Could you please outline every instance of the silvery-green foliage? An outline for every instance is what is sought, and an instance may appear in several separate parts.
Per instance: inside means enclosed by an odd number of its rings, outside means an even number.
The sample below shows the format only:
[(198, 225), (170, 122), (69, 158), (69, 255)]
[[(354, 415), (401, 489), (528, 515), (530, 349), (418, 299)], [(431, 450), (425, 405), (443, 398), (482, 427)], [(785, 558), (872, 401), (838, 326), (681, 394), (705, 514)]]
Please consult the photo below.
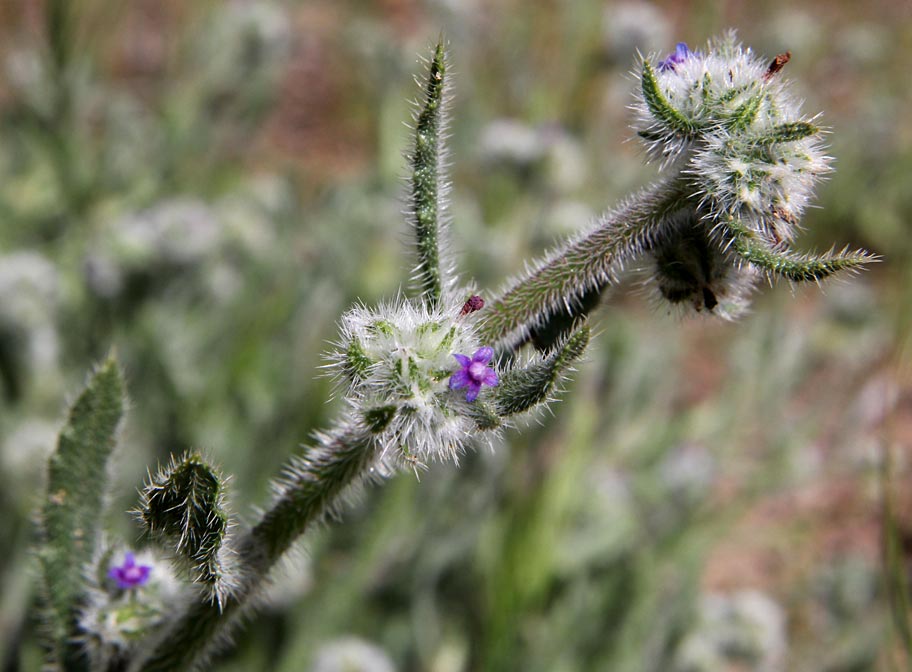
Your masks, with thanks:
[(614, 61), (625, 64), (629, 61), (630, 55), (638, 50), (647, 51), (663, 48), (671, 39), (671, 26), (668, 18), (662, 10), (652, 3), (636, 1), (625, 1), (621, 2), (606, 4), (602, 16), (602, 49), (606, 57)]
[(195, 46), (199, 70), (199, 86), (204, 93), (205, 102), (211, 111), (243, 111), (247, 108), (260, 109), (275, 89), (283, 73), (282, 66), (290, 54), (292, 41), (289, 18), (279, 3), (268, 0), (256, 0), (242, 3), (229, 3), (212, 14), (211, 26), (200, 34)]
[(356, 637), (344, 637), (326, 643), (315, 652), (313, 661), (312, 672), (393, 672), (396, 668), (386, 652), (378, 646)]
[(29, 496), (39, 485), (49, 457), (54, 448), (58, 432), (56, 424), (39, 417), (27, 417), (9, 427), (0, 443), (0, 484), (13, 501), (28, 502)]
[[(186, 602), (166, 631), (156, 635), (134, 665), (146, 672), (200, 667), (263, 593), (268, 575), (297, 539), (313, 525), (339, 510), (340, 503), (366, 481), (388, 476), (400, 468), (417, 469), (434, 460), (454, 460), (466, 449), (484, 440), (517, 415), (528, 413), (550, 400), (566, 373), (588, 344), (589, 331), (580, 323), (548, 353), (507, 365), (492, 360), (494, 354), (477, 328), (484, 301), (460, 284), (454, 268), (445, 263), (445, 184), (442, 178), (446, 100), (444, 47), (439, 43), (429, 64), (423, 102), (416, 117), (414, 150), (409, 157), (411, 168), (409, 220), (418, 261), (415, 274), (417, 299), (400, 297), (372, 308), (357, 305), (340, 318), (341, 335), (329, 357), (343, 411), (330, 428), (317, 433), (301, 454), (291, 458), (275, 483), (273, 501), (255, 525), (237, 538), (236, 583), (219, 602)], [(502, 375), (506, 393), (494, 395)]]
[(96, 241), (87, 255), (84, 265), (86, 280), (93, 293), (104, 299), (113, 299), (137, 285), (141, 285), (145, 275), (174, 273), (195, 270), (223, 244), (223, 227), (216, 212), (204, 201), (184, 197), (160, 201), (150, 208), (108, 219), (100, 226)]
[(359, 305), (343, 316), (340, 324), (341, 338), (331, 356), (341, 394), (350, 405), (352, 413), (360, 415), (367, 426), (384, 424), (375, 434), (381, 460), (390, 466), (423, 464), (432, 460), (452, 460), (465, 450), (467, 440), (476, 429), (474, 414), (475, 402), (467, 402), (464, 393), (449, 389), (448, 382), (454, 367), (453, 353), (473, 353), (482, 346), (475, 331), (475, 314), (460, 315), (462, 303), (442, 309), (400, 300), (371, 309)]
[[(0, 389), (5, 400), (16, 401), (29, 383), (56, 393), (54, 377), (47, 374), (57, 369), (60, 339), (55, 323), (55, 310), (59, 307), (62, 288), (60, 274), (48, 259), (37, 252), (23, 251), (0, 256)], [(46, 374), (39, 379), (29, 374), (41, 370)]]
[(779, 604), (760, 591), (746, 590), (729, 595), (709, 594), (703, 598), (694, 627), (684, 638), (679, 647), (673, 669), (677, 672), (717, 672), (739, 664), (758, 672), (771, 672), (782, 669), (788, 650), (788, 642), (784, 612)]

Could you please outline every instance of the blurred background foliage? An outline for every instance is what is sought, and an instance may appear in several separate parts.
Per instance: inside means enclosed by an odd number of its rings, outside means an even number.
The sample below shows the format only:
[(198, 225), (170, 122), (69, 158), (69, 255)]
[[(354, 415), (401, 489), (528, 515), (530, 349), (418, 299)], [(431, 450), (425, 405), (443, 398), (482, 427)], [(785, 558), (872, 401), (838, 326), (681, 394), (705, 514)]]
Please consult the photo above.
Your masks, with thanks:
[[(347, 305), (394, 295), (405, 277), (402, 152), (418, 59), (442, 30), (455, 73), (452, 136), (454, 240), (465, 270), (488, 296), (522, 263), (656, 175), (628, 138), (627, 109), (635, 50), (668, 52), (679, 39), (697, 44), (731, 26), (760, 53), (793, 52), (787, 71), (807, 97), (806, 112), (824, 111), (837, 168), (807, 220), (804, 246), (862, 245), (885, 257), (870, 273), (818, 289), (778, 287), (758, 295), (752, 315), (736, 324), (678, 318), (650, 305), (637, 273), (611, 296), (596, 317), (598, 337), (556, 414), (461, 462), (373, 487), (334, 524), (312, 534), (278, 578), (269, 603), (212, 670), (413, 670), (848, 671), (909, 669), (901, 632), (891, 627), (891, 606), (912, 557), (912, 500), (905, 490), (912, 439), (909, 324), (912, 287), (912, 87), (912, 6), (907, 2), (608, 2), (601, 0), (311, 0), (306, 1), (9, 0), (0, 4), (0, 466), (0, 664), (4, 671), (38, 669), (30, 525), (63, 409), (93, 363), (114, 347), (125, 368), (132, 402), (119, 451), (109, 526), (130, 543), (138, 534), (127, 514), (146, 469), (191, 446), (203, 450), (232, 475), (233, 506), (242, 521), (267, 500), (267, 482), (291, 452), (334, 413), (319, 357)], [(896, 555), (886, 571), (882, 560), (884, 495), (890, 491)], [(886, 454), (892, 455), (892, 488), (883, 487)]]

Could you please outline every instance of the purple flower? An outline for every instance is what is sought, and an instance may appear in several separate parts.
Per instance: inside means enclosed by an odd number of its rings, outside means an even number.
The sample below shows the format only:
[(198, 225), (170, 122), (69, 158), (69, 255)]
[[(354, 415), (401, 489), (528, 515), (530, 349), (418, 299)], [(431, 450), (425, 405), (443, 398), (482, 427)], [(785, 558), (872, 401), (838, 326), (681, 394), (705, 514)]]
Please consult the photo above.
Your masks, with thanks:
[(456, 389), (467, 388), (466, 395), (466, 401), (473, 402), (479, 395), (482, 385), (495, 386), (499, 383), (497, 372), (488, 366), (494, 355), (493, 349), (489, 347), (482, 347), (475, 352), (471, 359), (467, 355), (457, 354), (453, 355), (459, 363), (461, 368), (451, 375), (449, 389)]
[(686, 43), (684, 42), (679, 42), (676, 46), (675, 52), (666, 57), (663, 61), (660, 62), (658, 67), (660, 71), (674, 70), (676, 66), (697, 53), (698, 52), (691, 52)]
[(135, 555), (131, 552), (127, 552), (122, 565), (114, 565), (109, 569), (108, 576), (116, 582), (119, 588), (125, 590), (135, 588), (144, 585), (148, 580), (152, 567), (145, 565), (137, 565), (135, 561)]

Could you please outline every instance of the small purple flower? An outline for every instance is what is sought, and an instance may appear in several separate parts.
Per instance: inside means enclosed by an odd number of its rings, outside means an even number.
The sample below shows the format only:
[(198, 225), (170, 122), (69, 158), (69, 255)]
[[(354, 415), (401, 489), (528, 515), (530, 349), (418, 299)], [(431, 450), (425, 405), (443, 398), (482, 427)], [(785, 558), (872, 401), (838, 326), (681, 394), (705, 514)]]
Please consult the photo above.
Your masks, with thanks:
[(684, 42), (679, 42), (676, 46), (675, 52), (666, 57), (663, 61), (660, 62), (658, 67), (660, 71), (675, 70), (676, 66), (697, 53), (698, 52), (691, 52), (686, 43)]
[(475, 352), (471, 359), (467, 355), (457, 354), (453, 355), (459, 363), (461, 368), (451, 375), (449, 385), (450, 389), (468, 388), (466, 392), (466, 401), (473, 402), (479, 395), (482, 385), (495, 386), (499, 383), (497, 372), (488, 366), (494, 355), (493, 349), (489, 347), (482, 347)]
[(131, 589), (142, 586), (148, 581), (152, 567), (145, 565), (137, 565), (135, 561), (135, 555), (131, 552), (127, 552), (122, 565), (114, 565), (109, 569), (108, 576), (115, 581), (120, 589), (124, 590)]

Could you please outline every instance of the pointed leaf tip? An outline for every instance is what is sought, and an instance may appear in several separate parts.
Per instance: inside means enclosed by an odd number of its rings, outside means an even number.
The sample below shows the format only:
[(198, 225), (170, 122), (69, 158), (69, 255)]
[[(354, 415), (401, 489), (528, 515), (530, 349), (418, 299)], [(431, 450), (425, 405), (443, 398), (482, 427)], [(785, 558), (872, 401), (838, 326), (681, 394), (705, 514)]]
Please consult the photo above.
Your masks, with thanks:
[(523, 413), (548, 400), (558, 381), (565, 376), (570, 366), (582, 356), (590, 338), (590, 331), (588, 326), (583, 325), (578, 327), (544, 359), (521, 368), (517, 367), (503, 374), (499, 385), (494, 392), (494, 403), (497, 412), (502, 418)]
[(671, 105), (663, 94), (654, 70), (649, 62), (644, 60), (641, 76), (641, 88), (644, 100), (649, 110), (658, 122), (669, 128), (672, 132), (686, 136), (692, 135), (696, 128), (694, 123)]
[(428, 66), (422, 106), (415, 120), (414, 139), (410, 160), (411, 166), (410, 193), (410, 222), (414, 237), (414, 247), (418, 260), (415, 276), (417, 289), (428, 306), (435, 307), (439, 302), (447, 283), (441, 263), (440, 224), (445, 206), (445, 202), (441, 194), (441, 185), (444, 181), (442, 159), (444, 148), (445, 126), (444, 102), (446, 62), (443, 42), (439, 41)]

